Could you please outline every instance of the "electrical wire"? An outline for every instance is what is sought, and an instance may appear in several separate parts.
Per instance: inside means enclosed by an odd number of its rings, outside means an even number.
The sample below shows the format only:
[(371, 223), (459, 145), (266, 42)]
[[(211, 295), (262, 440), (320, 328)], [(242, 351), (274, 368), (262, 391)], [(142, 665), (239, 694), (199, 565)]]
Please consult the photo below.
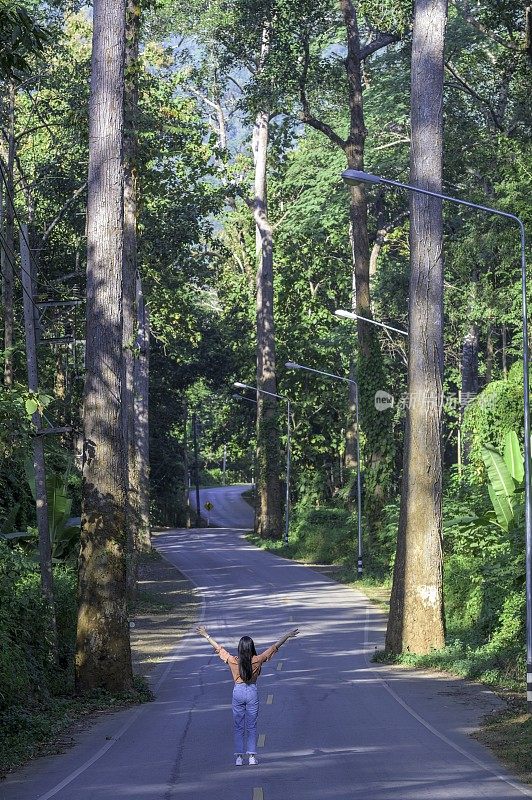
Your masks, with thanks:
[[(13, 194), (10, 192), (6, 175), (6, 170), (0, 158), (0, 175), (15, 219), (17, 220), (20, 232), (30, 253), (33, 251), (28, 238), (24, 229), (24, 225), (19, 216), (15, 206)], [(49, 282), (34, 279), (36, 283), (38, 283), (50, 290), (53, 290)], [(26, 272), (23, 267), (21, 264), (21, 269)]]
[[(13, 196), (9, 190), (5, 173), (5, 168), (0, 159), (0, 175), (15, 217), (18, 223), (21, 234), (27, 246), (30, 253), (34, 250), (31, 246), (19, 216), (15, 208)], [(3, 247), (4, 251), (8, 257), (15, 276), (20, 280), (15, 267), (14, 259), (15, 255), (13, 251), (9, 255), (5, 237), (0, 231), (0, 239), (3, 239)], [(32, 277), (21, 263), (20, 266), (21, 270), (29, 277), (31, 281), (40, 284), (50, 291), (56, 291), (49, 281), (47, 282)], [(26, 291), (22, 281), (21, 281), (24, 291)], [(32, 302), (34, 306), (36, 305), (32, 297)]]
[[(9, 252), (5, 238), (2, 232), (0, 232), (0, 245), (6, 256), (15, 278), (19, 281), (24, 293), (29, 299), (33, 305), (34, 309), (39, 310), (38, 304), (34, 300), (33, 298), (27, 290), (21, 278), (17, 273), (16, 264), (13, 258), (13, 251)], [(0, 267), (0, 272), (5, 281), (7, 277)], [(24, 273), (30, 277), (28, 272), (21, 266)]]

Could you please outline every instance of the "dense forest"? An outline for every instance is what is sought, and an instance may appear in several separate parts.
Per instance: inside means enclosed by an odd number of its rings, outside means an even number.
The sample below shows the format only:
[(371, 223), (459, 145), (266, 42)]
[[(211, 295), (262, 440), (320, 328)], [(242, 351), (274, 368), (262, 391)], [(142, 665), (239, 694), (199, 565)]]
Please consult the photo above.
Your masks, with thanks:
[[(356, 2), (352, 0), (189, 0), (97, 0), (93, 7), (64, 0), (2, 0), (0, 7), (0, 238), (2, 294), (0, 421), (0, 725), (14, 740), (40, 725), (57, 698), (133, 690), (128, 615), (135, 593), (137, 554), (150, 549), (150, 528), (191, 525), (188, 484), (253, 483), (256, 523), (253, 541), (290, 557), (342, 566), (342, 579), (368, 587), (393, 584), (386, 656), (442, 666), (464, 675), (523, 689), (526, 675), (525, 614), (523, 331), (519, 228), (510, 219), (379, 183), (345, 182), (343, 170), (364, 171), (518, 216), (529, 231), (532, 219), (531, 126), (532, 7), (516, 0)], [(286, 494), (287, 398), (292, 472)], [(291, 511), (287, 542), (282, 540), (287, 511)]]

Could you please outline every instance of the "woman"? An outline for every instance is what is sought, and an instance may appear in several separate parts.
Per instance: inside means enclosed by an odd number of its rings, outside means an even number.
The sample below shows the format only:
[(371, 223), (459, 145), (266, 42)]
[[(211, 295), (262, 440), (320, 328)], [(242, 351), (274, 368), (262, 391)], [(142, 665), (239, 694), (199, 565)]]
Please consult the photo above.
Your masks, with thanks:
[[(258, 656), (252, 638), (244, 635), (240, 640), (238, 647), (238, 658), (232, 655), (213, 639), (208, 633), (205, 626), (199, 626), (196, 631), (211, 644), (218, 655), (230, 668), (234, 682), (232, 703), (236, 765), (240, 767), (243, 763), (243, 757), (245, 753), (249, 756), (249, 765), (257, 765), (256, 750), (256, 734), (258, 710), (259, 706), (256, 682), (261, 672), (262, 664), (270, 660), (283, 644), (289, 639), (296, 636), (299, 632), (297, 628), (290, 631), (279, 640)], [(244, 746), (244, 735), (245, 731), (247, 735), (247, 750)]]

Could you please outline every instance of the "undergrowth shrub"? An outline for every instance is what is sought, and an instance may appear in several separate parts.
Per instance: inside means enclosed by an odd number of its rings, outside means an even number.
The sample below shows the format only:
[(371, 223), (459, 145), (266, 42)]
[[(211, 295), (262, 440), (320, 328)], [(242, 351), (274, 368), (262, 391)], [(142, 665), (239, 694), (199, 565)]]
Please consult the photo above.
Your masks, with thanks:
[(298, 509), (293, 527), (295, 542), (294, 547), (296, 556), (317, 563), (341, 564), (352, 563), (355, 556), (355, 544), (356, 518), (344, 509), (327, 507), (318, 508), (304, 507)]
[(5, 714), (18, 706), (28, 708), (48, 699), (51, 694), (68, 691), (72, 686), (71, 670), (76, 614), (75, 574), (71, 568), (63, 566), (54, 570), (54, 584), (56, 603), (57, 626), (59, 634), (59, 666), (55, 665), (53, 660), (48, 613), (42, 599), (38, 567), (36, 563), (0, 542), (0, 728)]

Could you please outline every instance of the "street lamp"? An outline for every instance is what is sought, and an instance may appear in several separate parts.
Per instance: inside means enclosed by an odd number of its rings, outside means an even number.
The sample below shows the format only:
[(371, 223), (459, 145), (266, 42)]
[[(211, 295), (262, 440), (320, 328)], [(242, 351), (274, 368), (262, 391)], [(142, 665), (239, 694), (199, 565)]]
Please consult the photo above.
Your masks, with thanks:
[(277, 398), (287, 403), (287, 440), (286, 463), (286, 489), (285, 512), (285, 530), (283, 539), (285, 544), (288, 544), (288, 537), (290, 518), (290, 478), (291, 456), (291, 426), (290, 419), (291, 407), (289, 399), (276, 393), (266, 391), (257, 387), (249, 385), (239, 382), (235, 382), (233, 387), (243, 389), (250, 389), (262, 394)]
[(358, 315), (350, 311), (339, 309), (333, 313), (337, 317), (353, 320), (357, 319), (398, 333), (405, 336), (408, 336), (408, 332), (378, 321)]
[(292, 361), (288, 361), (284, 366), (288, 369), (297, 369), (310, 372), (344, 382), (354, 386), (355, 390), (355, 409), (357, 434), (356, 438), (357, 452), (357, 506), (358, 528), (358, 549), (357, 574), (361, 576), (363, 569), (362, 526), (362, 508), (361, 495), (362, 491), (361, 470), (360, 447), (359, 408), (359, 391), (357, 381), (341, 376), (327, 372), (304, 366)]
[(255, 404), (256, 406), (257, 402), (258, 401), (248, 398), (244, 397), (236, 393), (232, 394), (232, 396), (233, 400), (238, 400)]
[(526, 579), (526, 638), (527, 660), (527, 699), (530, 712), (532, 709), (532, 501), (529, 383), (529, 358), (527, 306), (526, 241), (524, 223), (518, 216), (493, 208), (393, 180), (362, 171), (347, 169), (341, 174), (344, 181), (351, 185), (369, 184), (390, 186), (425, 195), (508, 219), (519, 225), (521, 252), (521, 283), (523, 342), (524, 419), (525, 498)]

